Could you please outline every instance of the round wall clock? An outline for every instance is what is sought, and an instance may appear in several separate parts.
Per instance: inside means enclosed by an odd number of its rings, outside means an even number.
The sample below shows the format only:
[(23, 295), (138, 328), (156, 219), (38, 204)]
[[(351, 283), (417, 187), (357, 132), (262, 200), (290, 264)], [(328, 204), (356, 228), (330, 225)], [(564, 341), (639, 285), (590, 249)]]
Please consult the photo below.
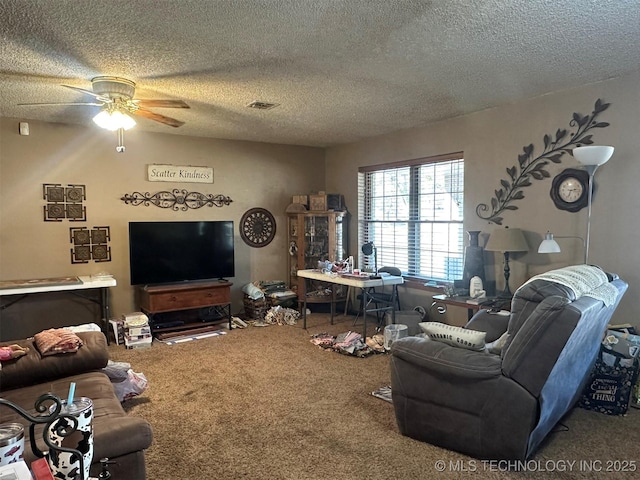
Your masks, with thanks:
[(569, 168), (564, 170), (553, 179), (550, 195), (557, 208), (571, 212), (576, 212), (587, 206), (588, 202), (589, 175), (587, 171), (578, 169)]
[(253, 247), (263, 247), (269, 244), (274, 238), (276, 230), (276, 224), (275, 219), (271, 213), (267, 210), (262, 208), (253, 208), (244, 213), (240, 221), (240, 234), (245, 243)]

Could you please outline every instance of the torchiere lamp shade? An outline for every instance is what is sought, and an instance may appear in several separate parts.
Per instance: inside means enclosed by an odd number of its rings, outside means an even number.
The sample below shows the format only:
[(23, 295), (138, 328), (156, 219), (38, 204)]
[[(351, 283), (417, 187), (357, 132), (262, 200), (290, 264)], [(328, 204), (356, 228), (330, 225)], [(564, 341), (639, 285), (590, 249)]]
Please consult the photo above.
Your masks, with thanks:
[(591, 146), (585, 146), (574, 148), (572, 154), (579, 163), (586, 166), (589, 165), (594, 165), (599, 166), (605, 163), (610, 159), (614, 152), (614, 146), (599, 146), (593, 145)]

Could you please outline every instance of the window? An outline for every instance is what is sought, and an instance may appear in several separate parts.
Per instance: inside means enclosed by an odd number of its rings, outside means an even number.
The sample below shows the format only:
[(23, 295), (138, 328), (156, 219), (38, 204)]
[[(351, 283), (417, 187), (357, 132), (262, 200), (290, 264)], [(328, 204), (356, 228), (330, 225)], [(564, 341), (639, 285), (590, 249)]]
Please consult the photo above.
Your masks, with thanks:
[(373, 241), (377, 255), (360, 255), (361, 268), (371, 268), (385, 266), (397, 266), (406, 276), (439, 281), (452, 281), (463, 277), (463, 221), (464, 161), (462, 153), (438, 156), (399, 163), (359, 168), (359, 237), (360, 245)]

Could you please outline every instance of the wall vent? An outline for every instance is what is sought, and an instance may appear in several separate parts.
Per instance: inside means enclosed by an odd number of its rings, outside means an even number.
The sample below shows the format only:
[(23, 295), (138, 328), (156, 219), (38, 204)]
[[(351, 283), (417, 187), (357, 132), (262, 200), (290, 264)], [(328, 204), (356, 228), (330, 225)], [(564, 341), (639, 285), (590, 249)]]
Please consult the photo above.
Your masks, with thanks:
[(247, 105), (246, 106), (250, 108), (253, 108), (263, 110), (268, 110), (276, 107), (280, 105), (280, 104), (261, 101), (253, 101)]

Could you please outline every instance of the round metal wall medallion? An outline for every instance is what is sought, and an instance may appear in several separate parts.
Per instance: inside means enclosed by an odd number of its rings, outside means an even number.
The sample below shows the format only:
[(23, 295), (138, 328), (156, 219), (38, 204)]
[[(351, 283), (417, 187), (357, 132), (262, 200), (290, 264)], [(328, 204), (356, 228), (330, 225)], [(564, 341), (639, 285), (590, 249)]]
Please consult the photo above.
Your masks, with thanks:
[(269, 244), (274, 238), (276, 231), (276, 224), (275, 219), (271, 213), (267, 210), (262, 208), (252, 208), (243, 215), (240, 222), (240, 234), (245, 243), (254, 247), (263, 247)]

